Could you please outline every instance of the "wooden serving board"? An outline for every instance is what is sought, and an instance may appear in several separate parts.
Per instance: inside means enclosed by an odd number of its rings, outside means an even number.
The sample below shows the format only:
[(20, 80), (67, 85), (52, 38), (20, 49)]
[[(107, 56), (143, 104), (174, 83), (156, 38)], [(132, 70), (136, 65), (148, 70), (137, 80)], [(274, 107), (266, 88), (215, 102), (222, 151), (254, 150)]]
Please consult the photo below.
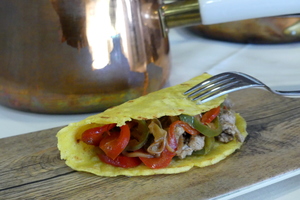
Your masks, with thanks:
[(219, 196), (292, 171), (300, 169), (300, 99), (292, 99), (276, 96), (266, 91), (257, 89), (250, 89), (230, 94), (231, 98), (235, 103), (235, 110), (243, 115), (248, 123), (249, 136), (241, 149), (218, 164), (204, 168), (195, 168), (185, 173), (170, 175), (161, 175), (138, 177), (131, 177), (121, 176), (112, 178), (106, 177), (99, 177), (88, 173), (73, 171), (60, 158), (59, 152), (56, 146), (56, 133), (61, 128), (57, 128), (1, 139), (0, 143), (0, 199), (7, 199), (107, 199), (186, 199), (205, 199)]

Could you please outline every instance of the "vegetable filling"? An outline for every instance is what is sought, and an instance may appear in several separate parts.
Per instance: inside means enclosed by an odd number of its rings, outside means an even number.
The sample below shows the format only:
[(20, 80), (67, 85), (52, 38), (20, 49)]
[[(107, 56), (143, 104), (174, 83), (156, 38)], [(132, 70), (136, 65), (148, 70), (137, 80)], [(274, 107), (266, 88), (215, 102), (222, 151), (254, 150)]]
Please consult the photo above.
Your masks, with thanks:
[(145, 120), (136, 120), (128, 121), (125, 125), (118, 127), (114, 124), (109, 124), (99, 127), (88, 129), (82, 133), (81, 140), (87, 144), (99, 147), (98, 157), (103, 162), (117, 167), (128, 168), (136, 167), (142, 163), (148, 167), (155, 169), (167, 167), (175, 156), (181, 159), (191, 155), (204, 155), (209, 153), (213, 148), (216, 143), (227, 143), (235, 139), (242, 143), (244, 139), (235, 125), (235, 114), (227, 100), (223, 105), (214, 108), (207, 112), (192, 116), (182, 114), (178, 116), (165, 116), (160, 118)]

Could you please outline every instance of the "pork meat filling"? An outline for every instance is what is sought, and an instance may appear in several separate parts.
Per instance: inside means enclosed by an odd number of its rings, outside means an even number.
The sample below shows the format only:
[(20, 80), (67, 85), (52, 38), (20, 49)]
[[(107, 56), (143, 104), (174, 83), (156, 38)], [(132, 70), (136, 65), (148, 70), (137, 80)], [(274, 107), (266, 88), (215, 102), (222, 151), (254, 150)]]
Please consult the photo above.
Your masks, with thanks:
[(239, 142), (243, 142), (245, 138), (243, 136), (239, 131), (235, 125), (236, 119), (234, 111), (226, 109), (222, 109), (222, 110), (219, 116), (220, 116), (220, 122), (222, 126), (223, 131), (222, 132), (219, 136), (216, 137), (217, 140), (224, 143), (227, 143), (231, 141), (236, 137)]
[[(205, 136), (201, 134), (197, 135), (190, 135), (180, 126), (175, 127), (175, 137), (178, 142), (177, 151), (176, 149), (176, 154), (181, 160), (187, 156), (192, 155), (192, 152), (202, 150), (205, 146)], [(231, 105), (226, 103), (226, 109), (221, 109), (219, 116), (219, 120), (222, 126), (222, 130), (221, 134), (215, 137), (216, 140), (223, 143), (228, 143), (236, 138), (239, 142), (243, 142), (244, 138), (235, 125), (236, 121), (235, 112), (230, 109)], [(166, 132), (163, 127), (156, 122), (154, 125), (153, 120), (149, 127), (152, 133), (155, 137), (155, 141), (148, 149), (148, 153), (157, 156), (159, 155), (166, 144)], [(173, 121), (178, 120), (178, 116), (174, 119), (174, 117), (168, 117), (169, 119), (164, 118), (163, 121)], [(200, 118), (202, 114), (194, 117)], [(150, 148), (152, 150), (149, 152)]]

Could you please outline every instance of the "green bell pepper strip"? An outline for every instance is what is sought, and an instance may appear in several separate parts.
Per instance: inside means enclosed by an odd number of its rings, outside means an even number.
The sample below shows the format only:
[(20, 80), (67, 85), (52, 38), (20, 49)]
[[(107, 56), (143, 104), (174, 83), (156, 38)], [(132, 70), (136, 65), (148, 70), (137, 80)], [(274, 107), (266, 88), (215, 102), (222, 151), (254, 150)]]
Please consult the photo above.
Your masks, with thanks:
[(136, 129), (137, 130), (131, 131), (131, 138), (125, 150), (128, 151), (134, 151), (139, 149), (144, 146), (148, 139), (149, 133), (149, 129), (147, 125), (145, 120), (138, 120), (138, 125)]
[(222, 127), (219, 121), (219, 119), (217, 116), (212, 123), (213, 123), (216, 128), (214, 129), (211, 128), (206, 125), (203, 124), (194, 117), (192, 116), (182, 114), (182, 115), (179, 116), (180, 120), (185, 122), (187, 123), (195, 129), (199, 131), (202, 134), (208, 137), (214, 137), (219, 135), (222, 131)]

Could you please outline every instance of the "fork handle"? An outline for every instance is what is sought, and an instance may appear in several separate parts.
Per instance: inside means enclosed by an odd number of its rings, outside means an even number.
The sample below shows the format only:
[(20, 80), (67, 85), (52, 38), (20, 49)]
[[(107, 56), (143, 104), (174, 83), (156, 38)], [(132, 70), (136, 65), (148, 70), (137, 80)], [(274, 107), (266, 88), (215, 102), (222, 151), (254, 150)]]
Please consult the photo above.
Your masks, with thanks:
[(200, 8), (200, 12), (203, 24), (213, 24), (227, 22), (236, 21), (246, 19), (251, 19), (255, 18), (276, 16), (280, 15), (293, 14), (300, 13), (300, 0), (290, 0), (286, 1), (282, 0), (198, 0)]
[(293, 98), (297, 97), (300, 97), (300, 90), (290, 91), (285, 91), (275, 90), (275, 94), (276, 93), (283, 96), (288, 97), (295, 97)]

